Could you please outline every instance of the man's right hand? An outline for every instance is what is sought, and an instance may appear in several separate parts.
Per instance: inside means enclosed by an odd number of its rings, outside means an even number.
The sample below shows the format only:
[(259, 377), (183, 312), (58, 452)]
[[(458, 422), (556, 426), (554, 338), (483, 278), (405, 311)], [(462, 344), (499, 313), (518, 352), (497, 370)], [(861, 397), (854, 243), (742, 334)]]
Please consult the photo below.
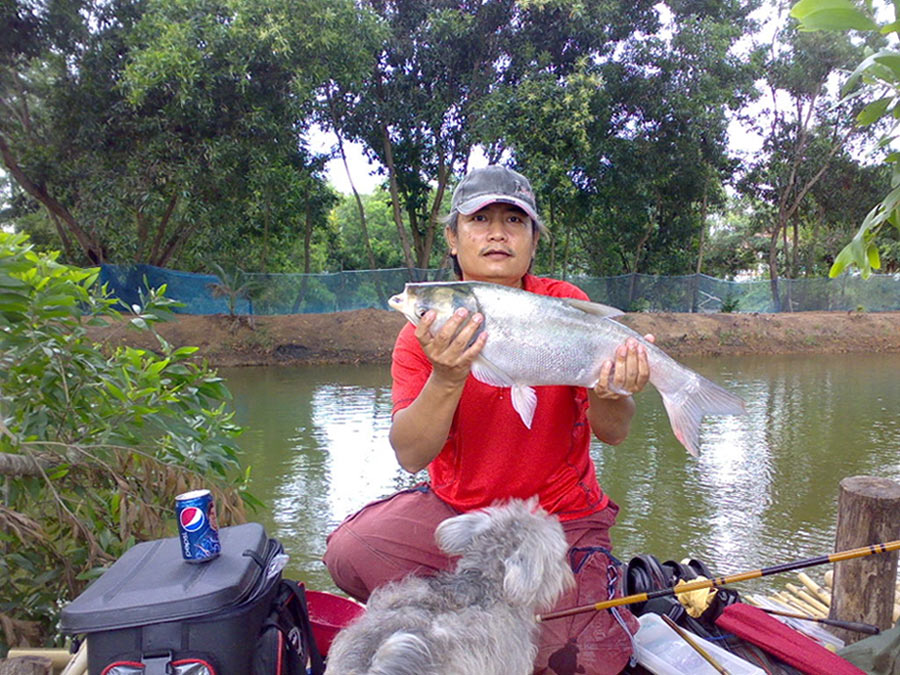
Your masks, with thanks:
[(429, 310), (421, 319), (414, 333), (427, 358), (431, 361), (433, 368), (433, 376), (443, 383), (453, 385), (459, 385), (464, 383), (470, 371), (472, 363), (482, 350), (487, 338), (487, 333), (483, 331), (472, 340), (483, 323), (483, 315), (477, 312), (468, 319), (468, 311), (460, 307), (434, 335), (430, 330), (436, 319), (435, 310)]

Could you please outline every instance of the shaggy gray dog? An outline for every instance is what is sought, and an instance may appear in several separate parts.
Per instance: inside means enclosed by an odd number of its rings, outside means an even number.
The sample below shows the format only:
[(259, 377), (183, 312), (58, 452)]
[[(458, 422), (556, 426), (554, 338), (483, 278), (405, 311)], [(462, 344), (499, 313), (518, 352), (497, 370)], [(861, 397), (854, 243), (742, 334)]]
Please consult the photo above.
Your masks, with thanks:
[(538, 629), (534, 614), (548, 609), (575, 582), (566, 560), (567, 542), (558, 520), (537, 506), (536, 500), (512, 501), (448, 519), (438, 526), (435, 537), (440, 548), (451, 556), (461, 555), (454, 570), (429, 577), (408, 577), (375, 590), (368, 601), (366, 613), (338, 634), (328, 653), (327, 675), (522, 675), (531, 674), (537, 651), (536, 640)]

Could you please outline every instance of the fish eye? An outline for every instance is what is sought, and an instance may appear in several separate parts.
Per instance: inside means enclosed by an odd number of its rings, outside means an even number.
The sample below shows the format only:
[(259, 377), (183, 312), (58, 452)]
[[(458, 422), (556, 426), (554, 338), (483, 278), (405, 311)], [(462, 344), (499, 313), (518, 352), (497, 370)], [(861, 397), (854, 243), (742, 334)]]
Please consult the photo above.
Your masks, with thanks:
[(416, 309), (416, 315), (420, 318), (424, 317), (428, 310), (424, 307), (420, 307)]

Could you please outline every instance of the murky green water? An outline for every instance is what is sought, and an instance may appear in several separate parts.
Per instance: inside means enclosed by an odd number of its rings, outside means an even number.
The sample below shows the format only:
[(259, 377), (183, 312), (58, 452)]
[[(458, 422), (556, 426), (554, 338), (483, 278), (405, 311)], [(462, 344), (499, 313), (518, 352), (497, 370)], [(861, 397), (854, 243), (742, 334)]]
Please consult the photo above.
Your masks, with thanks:
[[(648, 390), (638, 396), (638, 411), (630, 438), (617, 448), (595, 444), (593, 452), (601, 485), (622, 508), (613, 535), (614, 553), (624, 559), (648, 551), (663, 560), (696, 557), (706, 562), (716, 574), (728, 574), (833, 551), (838, 483), (845, 476), (868, 474), (900, 480), (900, 354), (684, 359), (685, 363), (741, 395), (748, 403), (748, 415), (740, 418), (707, 418), (701, 438), (703, 453), (692, 459), (672, 436), (658, 393)], [(250, 428), (240, 442), (253, 469), (253, 492), (270, 505), (270, 511), (253, 516), (282, 541), (292, 557), (288, 573), (319, 589), (334, 590), (321, 562), (327, 533), (347, 514), (376, 498), (417, 481), (398, 468), (387, 440), (390, 410), (389, 372), (387, 366), (226, 369), (222, 371), (234, 395), (238, 422)], [(769, 577), (744, 585), (754, 592), (783, 587), (788, 578)]]

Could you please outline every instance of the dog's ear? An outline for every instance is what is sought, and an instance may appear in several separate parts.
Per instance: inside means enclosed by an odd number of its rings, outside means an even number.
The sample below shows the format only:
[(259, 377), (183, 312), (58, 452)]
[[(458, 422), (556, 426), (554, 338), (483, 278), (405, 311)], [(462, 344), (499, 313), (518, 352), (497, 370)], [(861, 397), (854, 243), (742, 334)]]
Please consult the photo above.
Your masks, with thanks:
[(504, 594), (509, 603), (516, 606), (529, 606), (534, 604), (544, 579), (544, 558), (535, 550), (531, 550), (527, 542), (520, 547), (504, 561), (505, 571), (503, 582)]
[(490, 527), (491, 523), (490, 515), (480, 510), (450, 518), (440, 523), (435, 532), (436, 541), (440, 549), (450, 555), (462, 555), (475, 537)]
[[(541, 510), (531, 512), (527, 519), (520, 521), (522, 538), (516, 549), (504, 562), (505, 569), (503, 586), (507, 601), (513, 604), (549, 609), (565, 590), (574, 586), (574, 578), (566, 557), (568, 545), (564, 532), (558, 521)], [(535, 504), (526, 504), (526, 508), (535, 509)]]

